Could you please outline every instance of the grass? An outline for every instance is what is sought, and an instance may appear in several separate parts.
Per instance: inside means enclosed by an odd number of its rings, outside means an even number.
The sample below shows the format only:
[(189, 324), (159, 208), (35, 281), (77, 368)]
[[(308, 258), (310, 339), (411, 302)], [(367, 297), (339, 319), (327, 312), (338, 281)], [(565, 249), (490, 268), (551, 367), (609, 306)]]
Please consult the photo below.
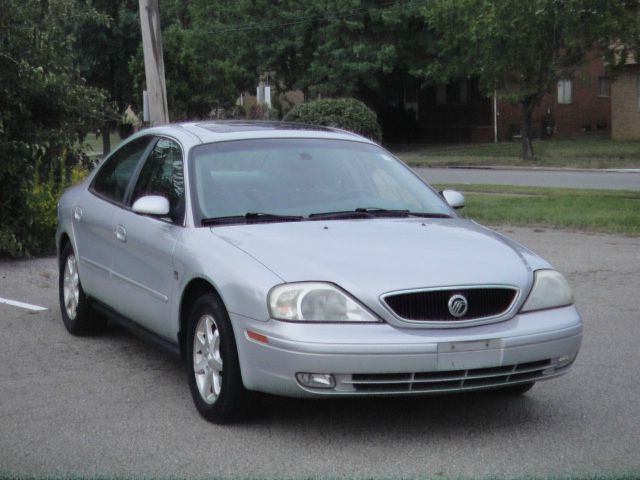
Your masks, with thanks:
[[(506, 225), (566, 229), (582, 231), (640, 236), (640, 192), (626, 191), (565, 189), (534, 187), (526, 187), (483, 185), (447, 185), (446, 188), (456, 189), (464, 193), (467, 201), (464, 209), (460, 212), (463, 216), (488, 225)], [(436, 186), (439, 190), (445, 186)]]
[(640, 168), (640, 141), (617, 141), (601, 138), (589, 138), (587, 139), (569, 139), (535, 140), (534, 145), (535, 160), (526, 162), (520, 158), (521, 150), (521, 142), (506, 142), (495, 144), (444, 146), (400, 147), (393, 149), (402, 160), (413, 166), (430, 166), (434, 167), (451, 166), (497, 166), (591, 168)]

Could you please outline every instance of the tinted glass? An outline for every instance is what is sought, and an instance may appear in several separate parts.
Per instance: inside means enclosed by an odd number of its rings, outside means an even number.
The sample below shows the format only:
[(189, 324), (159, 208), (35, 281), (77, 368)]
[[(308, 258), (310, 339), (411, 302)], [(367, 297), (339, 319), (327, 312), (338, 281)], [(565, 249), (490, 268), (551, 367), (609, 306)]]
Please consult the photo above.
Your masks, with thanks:
[(159, 139), (142, 169), (133, 194), (132, 203), (143, 196), (152, 195), (159, 195), (168, 199), (170, 206), (169, 220), (181, 224), (184, 216), (184, 186), (183, 165), (181, 149), (177, 143), (168, 139)]
[(196, 214), (203, 218), (243, 215), (249, 212), (307, 216), (313, 214), (337, 211), (350, 211), (359, 208), (374, 208), (449, 215), (451, 211), (441, 198), (429, 188), (406, 167), (385, 150), (374, 145), (347, 141), (312, 139), (266, 139), (215, 143), (199, 146), (193, 150), (193, 175), (196, 198)]
[(127, 187), (138, 163), (149, 144), (151, 137), (143, 137), (129, 143), (121, 148), (108, 159), (97, 174), (93, 182), (92, 189), (97, 193), (106, 198), (120, 203), (123, 202)]

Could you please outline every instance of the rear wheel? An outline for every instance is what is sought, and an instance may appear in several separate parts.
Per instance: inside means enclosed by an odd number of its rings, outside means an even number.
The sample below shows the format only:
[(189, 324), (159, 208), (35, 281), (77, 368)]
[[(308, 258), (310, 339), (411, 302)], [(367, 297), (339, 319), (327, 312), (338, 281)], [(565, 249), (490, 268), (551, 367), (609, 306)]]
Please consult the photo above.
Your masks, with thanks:
[(81, 284), (78, 269), (78, 262), (71, 244), (67, 243), (63, 249), (60, 259), (59, 272), (59, 300), (63, 322), (68, 331), (74, 335), (82, 335), (91, 333), (103, 329), (105, 325), (105, 319), (91, 309)]
[(197, 299), (190, 314), (187, 340), (187, 369), (191, 394), (197, 409), (204, 418), (215, 423), (226, 423), (241, 420), (250, 412), (254, 402), (254, 393), (246, 390), (242, 383), (235, 338), (227, 312), (218, 296), (213, 293), (206, 293)]

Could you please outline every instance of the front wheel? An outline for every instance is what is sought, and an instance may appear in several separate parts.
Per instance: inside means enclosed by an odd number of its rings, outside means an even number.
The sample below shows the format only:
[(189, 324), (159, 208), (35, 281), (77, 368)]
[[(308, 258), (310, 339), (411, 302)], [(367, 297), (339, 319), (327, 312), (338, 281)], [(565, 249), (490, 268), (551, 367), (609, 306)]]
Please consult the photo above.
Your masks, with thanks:
[(227, 312), (218, 296), (213, 293), (208, 293), (201, 296), (193, 305), (189, 320), (187, 343), (187, 368), (190, 390), (198, 412), (209, 421), (221, 424), (241, 420), (249, 413), (253, 403), (254, 394), (246, 390), (242, 383), (235, 338)]

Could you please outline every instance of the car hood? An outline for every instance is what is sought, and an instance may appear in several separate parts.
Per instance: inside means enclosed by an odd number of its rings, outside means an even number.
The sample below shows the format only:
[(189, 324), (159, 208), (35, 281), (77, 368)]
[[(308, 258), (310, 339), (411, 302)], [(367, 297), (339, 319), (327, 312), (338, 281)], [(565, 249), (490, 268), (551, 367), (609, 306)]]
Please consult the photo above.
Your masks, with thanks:
[(451, 219), (366, 219), (360, 220), (317, 221), (230, 226), (211, 228), (212, 233), (245, 252), (287, 282), (308, 281), (328, 281), (339, 285), (359, 298), (381, 295), (393, 291), (447, 286), (494, 285), (514, 285), (525, 292), (531, 286), (533, 269), (550, 268), (545, 261), (524, 247), (468, 220)]

